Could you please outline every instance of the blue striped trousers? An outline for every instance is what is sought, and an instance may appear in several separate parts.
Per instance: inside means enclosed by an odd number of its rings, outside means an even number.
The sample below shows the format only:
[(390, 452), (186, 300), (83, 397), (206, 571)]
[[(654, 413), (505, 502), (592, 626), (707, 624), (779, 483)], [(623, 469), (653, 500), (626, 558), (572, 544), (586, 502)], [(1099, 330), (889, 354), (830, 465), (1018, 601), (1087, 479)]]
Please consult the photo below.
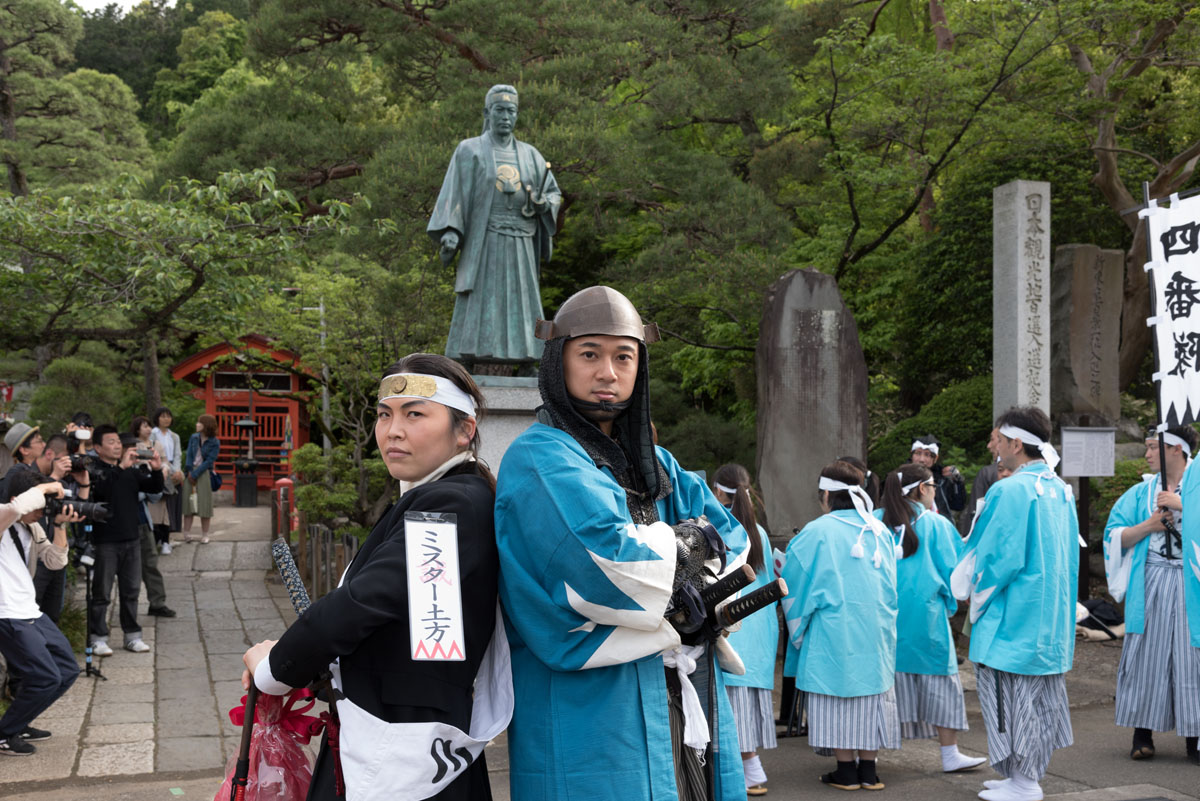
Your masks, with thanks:
[(1149, 553), (1145, 569), (1145, 600), (1144, 633), (1126, 633), (1117, 675), (1115, 719), (1118, 726), (1165, 731), (1176, 729), (1179, 735), (1186, 737), (1200, 736), (1200, 649), (1190, 646), (1188, 622), (1184, 605), (1182, 561), (1167, 560), (1157, 553)]

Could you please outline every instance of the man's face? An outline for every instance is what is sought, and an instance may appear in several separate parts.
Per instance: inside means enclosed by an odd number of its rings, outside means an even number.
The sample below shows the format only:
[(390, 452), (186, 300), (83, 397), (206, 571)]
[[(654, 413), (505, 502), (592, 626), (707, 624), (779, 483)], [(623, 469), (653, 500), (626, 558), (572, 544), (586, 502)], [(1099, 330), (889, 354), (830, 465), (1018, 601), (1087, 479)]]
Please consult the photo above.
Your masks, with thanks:
[(997, 456), (999, 444), (1000, 434), (998, 429), (994, 428), (991, 432), (987, 446), (987, 450), (991, 453), (993, 457)]
[(488, 117), (491, 130), (501, 135), (507, 135), (513, 132), (517, 118), (517, 106), (514, 102), (502, 101), (496, 101), (488, 109)]
[(40, 434), (36, 432), (26, 440), (25, 444), (19, 447), (22, 462), (26, 464), (32, 464), (37, 460), (42, 457), (45, 449), (45, 444)]
[(1023, 443), (1018, 439), (1011, 439), (1003, 435), (999, 435), (999, 441), (997, 447), (998, 466), (1012, 472), (1022, 465), (1026, 460)]
[(639, 350), (637, 340), (632, 338), (606, 335), (586, 335), (568, 341), (564, 347), (564, 371), (567, 391), (571, 397), (584, 401), (618, 403), (629, 400), (634, 390), (638, 369)]
[[(1146, 448), (1145, 459), (1149, 468), (1153, 472), (1159, 472), (1161, 465), (1159, 450), (1159, 440), (1155, 437), (1145, 440)], [(1173, 467), (1182, 467), (1186, 462), (1186, 458), (1180, 446), (1167, 444), (1166, 451), (1167, 462)]]
[(122, 449), (120, 437), (118, 433), (109, 432), (103, 435), (101, 440), (95, 444), (97, 454), (103, 459), (114, 464), (120, 460), (122, 453)]
[(912, 451), (911, 458), (912, 463), (928, 468), (932, 468), (936, 460), (936, 454), (927, 449), (922, 448), (918, 448)]

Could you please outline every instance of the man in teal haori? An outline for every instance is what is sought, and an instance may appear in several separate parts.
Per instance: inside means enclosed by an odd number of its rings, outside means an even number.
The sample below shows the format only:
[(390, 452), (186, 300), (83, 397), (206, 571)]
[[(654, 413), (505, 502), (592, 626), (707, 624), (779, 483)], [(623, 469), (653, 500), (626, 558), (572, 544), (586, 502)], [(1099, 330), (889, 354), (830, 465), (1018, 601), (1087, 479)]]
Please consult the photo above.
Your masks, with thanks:
[(697, 475), (681, 468), (669, 452), (652, 444), (645, 342), (657, 339), (657, 328), (644, 325), (630, 301), (610, 287), (590, 287), (566, 300), (552, 322), (540, 321), (537, 331), (547, 340), (538, 378), (542, 401), (536, 421), (506, 451), (498, 476), (495, 520), (501, 564), (500, 595), (512, 653), (515, 707), (508, 734), (512, 798), (522, 801), (614, 801), (705, 801), (710, 785), (717, 801), (744, 801), (746, 793), (737, 735), (721, 671), (712, 669), (714, 649), (724, 669), (737, 668), (737, 659), (724, 637), (684, 637), (667, 616), (684, 580), (705, 571), (723, 575), (745, 564), (748, 536)]
[(1046, 413), (1033, 406), (1010, 409), (998, 418), (1000, 465), (1014, 473), (988, 490), (983, 508), (950, 582), (956, 598), (970, 601), (970, 657), (976, 666), (977, 689), (985, 726), (992, 766), (1006, 778), (986, 781), (979, 797), (987, 801), (1039, 801), (1044, 797), (1039, 782), (1047, 770), (1053, 751), (1074, 743), (1064, 676), (1073, 663), (1080, 539), (1073, 492), (1053, 471), (1059, 457), (1050, 443), (1051, 425)]
[(534, 323), (542, 317), (539, 284), (539, 261), (550, 260), (561, 194), (548, 164), (534, 147), (513, 137), (519, 101), (515, 87), (496, 84), (486, 93), (483, 135), (461, 141), (450, 162), (427, 229), (446, 265), (460, 253), (455, 284), (456, 299), (445, 354), (470, 366), (477, 362), (533, 362), (541, 357), (542, 345), (533, 335)]

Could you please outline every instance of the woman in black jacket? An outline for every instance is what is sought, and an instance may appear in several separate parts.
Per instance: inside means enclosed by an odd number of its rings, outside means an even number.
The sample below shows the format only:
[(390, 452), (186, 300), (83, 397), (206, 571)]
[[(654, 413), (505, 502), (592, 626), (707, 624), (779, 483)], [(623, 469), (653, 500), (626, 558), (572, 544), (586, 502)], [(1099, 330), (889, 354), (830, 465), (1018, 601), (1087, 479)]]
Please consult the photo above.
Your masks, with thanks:
[[(480, 391), (460, 364), (440, 355), (413, 354), (390, 367), (380, 385), (376, 440), (391, 477), (400, 480), (401, 498), (384, 513), (346, 571), (338, 588), (313, 604), (276, 642), (258, 643), (244, 654), (246, 687), (252, 674), (260, 691), (276, 694), (307, 685), (330, 668), (345, 698), (336, 704), (341, 718), (340, 765), (350, 798), (491, 799), (482, 746), (508, 723), (502, 700), (511, 699), (506, 640), (496, 614), (498, 560), (493, 527), (494, 477), (477, 458), (477, 421), (484, 403)], [(335, 798), (335, 761), (325, 740), (316, 761), (309, 799)], [(457, 572), (452, 557), (454, 530), (445, 528), (447, 520), (457, 527)], [(410, 606), (418, 627), (410, 632)]]

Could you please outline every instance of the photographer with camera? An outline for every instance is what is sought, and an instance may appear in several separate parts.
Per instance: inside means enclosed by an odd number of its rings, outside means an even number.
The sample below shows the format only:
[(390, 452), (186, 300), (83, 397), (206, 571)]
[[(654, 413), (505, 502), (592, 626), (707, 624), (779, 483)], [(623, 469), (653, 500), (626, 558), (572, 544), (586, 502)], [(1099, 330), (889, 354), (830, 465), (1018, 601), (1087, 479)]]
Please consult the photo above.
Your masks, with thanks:
[(118, 585), (121, 624), (126, 649), (140, 654), (151, 649), (141, 638), (141, 628), (137, 621), (137, 604), (142, 577), (139, 507), (139, 492), (152, 493), (162, 492), (161, 458), (155, 453), (139, 465), (135, 437), (123, 437), (115, 426), (104, 424), (94, 429), (93, 440), (99, 461), (93, 498), (108, 505), (108, 520), (95, 522), (93, 533), (96, 557), (89, 609), (89, 630), (91, 634), (93, 654), (100, 656), (112, 655), (112, 650), (107, 643), (108, 628), (106, 619), (114, 577)]
[(32, 755), (36, 749), (30, 742), (48, 739), (52, 734), (29, 725), (69, 689), (78, 676), (79, 668), (68, 640), (37, 606), (32, 576), (35, 564), (41, 563), (58, 570), (66, 566), (67, 559), (66, 523), (80, 520), (70, 505), (54, 504), (53, 540), (49, 539), (39, 522), (50, 496), (62, 497), (63, 485), (39, 473), (27, 469), (14, 475), (9, 483), (15, 499), (0, 506), (0, 620), (0, 651), (10, 668), (23, 676), (11, 704), (0, 721), (0, 755), (17, 756)]
[[(90, 482), (86, 468), (81, 464), (73, 466), (68, 452), (69, 442), (64, 434), (55, 434), (47, 438), (42, 458), (36, 461), (37, 471), (61, 482), (68, 498), (83, 500), (89, 498)], [(34, 583), (38, 607), (57, 625), (64, 605), (66, 581), (66, 567), (52, 568), (44, 562), (38, 562)]]
[(59, 480), (69, 472), (69, 460), (57, 458), (54, 451), (48, 449), (39, 432), (39, 427), (22, 422), (12, 426), (5, 436), (5, 444), (9, 449), (15, 462), (0, 481), (0, 502), (7, 502), (12, 496), (9, 487), (10, 477), (19, 471), (32, 470), (49, 476), (54, 480)]
[(935, 511), (954, 521), (954, 513), (962, 511), (966, 503), (965, 480), (956, 467), (943, 465), (940, 461), (940, 439), (930, 434), (914, 440), (911, 449), (911, 463), (925, 467), (933, 473), (936, 488), (935, 497)]
[[(139, 519), (139, 528), (141, 543), (142, 577), (147, 590), (150, 615), (161, 617), (176, 617), (176, 612), (167, 606), (164, 580), (158, 565), (158, 551), (152, 524), (153, 519), (161, 519), (166, 510), (162, 493), (144, 493), (140, 494)], [(130, 427), (130, 434), (122, 436), (123, 442), (129, 442), (129, 436), (133, 436), (138, 462), (145, 463), (156, 453), (163, 465), (159, 470), (163, 477), (164, 492), (170, 483), (169, 477), (170, 469), (163, 454), (151, 437), (151, 427), (148, 418), (140, 415), (134, 417)]]

